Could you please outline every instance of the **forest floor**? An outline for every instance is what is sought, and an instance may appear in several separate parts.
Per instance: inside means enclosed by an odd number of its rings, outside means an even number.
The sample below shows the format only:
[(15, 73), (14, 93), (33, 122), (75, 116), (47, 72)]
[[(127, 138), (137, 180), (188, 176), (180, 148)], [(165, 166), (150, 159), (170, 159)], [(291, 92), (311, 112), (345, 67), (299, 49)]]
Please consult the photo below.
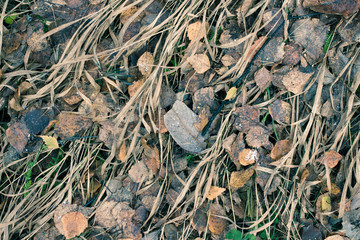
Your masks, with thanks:
[(360, 87), (360, 30), (359, 1), (277, 0), (168, 0), (32, 0), (15, 1), (1, 0), (0, 24), (0, 239), (168, 239), (252, 239), (360, 239)]

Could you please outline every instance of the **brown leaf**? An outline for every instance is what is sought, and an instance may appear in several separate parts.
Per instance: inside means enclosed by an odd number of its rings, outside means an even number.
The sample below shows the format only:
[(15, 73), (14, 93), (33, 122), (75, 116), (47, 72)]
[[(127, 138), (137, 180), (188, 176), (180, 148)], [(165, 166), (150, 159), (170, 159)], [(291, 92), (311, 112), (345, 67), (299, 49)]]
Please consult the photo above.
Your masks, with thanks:
[(73, 238), (81, 234), (88, 227), (88, 223), (87, 219), (82, 213), (78, 212), (70, 212), (62, 217), (62, 219), (61, 219), (64, 231), (64, 234), (67, 240), (68, 239)]
[(149, 52), (145, 52), (138, 60), (137, 65), (139, 69), (139, 70), (142, 74), (145, 77), (149, 76), (152, 70), (154, 63), (154, 59), (153, 55)]
[(321, 0), (323, 1), (315, 0), (304, 0), (303, 5), (304, 7), (308, 7), (312, 10), (318, 12), (329, 14), (343, 15), (347, 18), (348, 18), (358, 11), (359, 11), (360, 6), (360, 2), (356, 0)]
[(239, 161), (241, 165), (246, 166), (250, 165), (256, 162), (259, 158), (259, 154), (257, 150), (247, 149), (245, 149), (241, 151), (239, 155)]
[(177, 192), (173, 189), (169, 189), (169, 190), (166, 195), (166, 197), (165, 197), (167, 202), (171, 207), (174, 206), (174, 205), (176, 201), (179, 196), (179, 193)]
[(320, 158), (315, 161), (319, 162), (323, 164), (326, 164), (329, 168), (333, 168), (338, 164), (341, 159), (342, 161), (343, 156), (336, 152), (332, 150), (329, 151), (324, 153), (324, 155)]
[(14, 97), (16, 96), (12, 97), (10, 101), (9, 100), (9, 104), (10, 108), (18, 112), (22, 111), (24, 110), (20, 104), (19, 101), (18, 97)]
[(290, 42), (290, 43), (284, 46), (285, 54), (284, 53), (284, 58), (282, 62), (282, 64), (287, 65), (291, 65), (293, 66), (299, 63), (301, 58), (302, 47), (296, 43)]
[(123, 25), (124, 24), (128, 21), (131, 16), (132, 16), (138, 11), (138, 7), (134, 6), (122, 12), (121, 13), (120, 17), (120, 21)]
[(208, 70), (209, 70), (211, 65), (208, 56), (205, 54), (195, 54), (187, 58), (187, 60), (191, 65), (197, 73), (204, 73)]
[(199, 233), (200, 234), (203, 232), (207, 229), (207, 218), (208, 220), (207, 208), (204, 204), (203, 206), (196, 210), (194, 215), (192, 219), (191, 220), (191, 224), (195, 230), (197, 230)]
[(126, 159), (125, 158), (127, 154), (126, 143), (125, 141), (124, 141), (121, 146), (120, 149), (118, 156), (118, 157), (121, 162), (125, 162)]
[(345, 238), (342, 236), (338, 234), (337, 235), (333, 235), (326, 238), (323, 240), (344, 240), (348, 238)]
[(128, 173), (131, 180), (132, 180), (137, 183), (145, 182), (149, 177), (149, 173), (150, 174), (148, 169), (144, 163), (143, 161), (138, 161), (140, 162), (135, 163), (130, 169)]
[(285, 44), (283, 40), (283, 37), (279, 36), (281, 37), (275, 37), (271, 38), (267, 44), (261, 49), (260, 49), (258, 54), (254, 62), (255, 65), (262, 66), (272, 66), (276, 64), (281, 62), (283, 58), (285, 53), (284, 48)]
[(209, 200), (213, 200), (220, 195), (226, 190), (225, 188), (221, 188), (216, 186), (211, 186), (209, 191), (207, 197)]
[(224, 66), (228, 67), (237, 63), (237, 62), (231, 55), (227, 54), (225, 55), (221, 58), (221, 62), (222, 62)]
[(303, 90), (308, 81), (312, 75), (312, 73), (304, 73), (300, 72), (299, 68), (297, 67), (295, 68), (289, 72), (284, 76), (282, 81), (287, 90), (297, 95), (302, 93)]
[(247, 56), (245, 57), (248, 58), (249, 63), (252, 59), (261, 48), (262, 46), (266, 41), (266, 38), (268, 37), (263, 36), (261, 37), (255, 41), (254, 42), (252, 46), (251, 46)]
[(133, 85), (128, 86), (128, 88), (129, 96), (132, 97), (136, 94), (137, 90), (143, 85), (144, 81), (144, 79), (141, 80), (137, 81), (136, 81), (131, 84)]
[(244, 137), (243, 138), (244, 134), (243, 133), (239, 133), (236, 138), (234, 142), (233, 142), (231, 146), (231, 150), (229, 153), (230, 157), (234, 164), (236, 165), (237, 169), (239, 169), (241, 165), (240, 166), (239, 156), (240, 152), (245, 148)]
[(259, 122), (260, 113), (259, 109), (255, 108), (256, 107), (246, 105), (246, 106), (241, 107), (237, 108), (234, 112), (235, 118), (235, 123), (234, 121), (235, 128), (241, 132), (247, 133), (245, 132), (249, 131), (252, 126), (256, 126)]
[(291, 105), (288, 103), (279, 99), (277, 99), (267, 108), (269, 108), (269, 112), (274, 120), (280, 123), (290, 124), (291, 114)]
[(292, 144), (290, 140), (281, 140), (277, 142), (276, 143), (274, 147), (271, 152), (271, 158), (276, 161), (277, 160), (278, 160), (284, 156), (291, 150)]
[(208, 119), (207, 114), (205, 108), (203, 108), (200, 113), (199, 116), (199, 122), (194, 123), (194, 127), (196, 128), (198, 132), (201, 132), (207, 124), (208, 123)]
[(88, 118), (83, 117), (83, 116), (68, 112), (62, 112), (58, 115), (57, 119), (58, 121), (56, 125), (54, 130), (58, 135), (61, 139), (66, 139), (74, 136), (78, 133), (91, 127), (92, 123), (92, 121)]
[(249, 10), (255, 3), (257, 1), (253, 0), (245, 0), (244, 2), (243, 0), (241, 7), (240, 7), (236, 10), (237, 12), (237, 18), (240, 19), (244, 18), (246, 14)]
[(28, 137), (30, 134), (28, 129), (23, 121), (19, 121), (21, 122), (17, 122), (10, 126), (6, 131), (6, 135), (9, 142), (16, 150), (20, 155), (21, 155), (24, 150), (26, 145), (28, 141)]
[(269, 131), (267, 130), (263, 127), (259, 126), (254, 126), (256, 127), (251, 127), (251, 128), (246, 136), (246, 142), (247, 142), (249, 146), (256, 148), (263, 147), (261, 146), (266, 146), (270, 145), (270, 143), (268, 139), (270, 135)]
[(148, 169), (152, 171), (153, 175), (157, 175), (158, 171), (160, 168), (160, 160), (159, 151), (157, 147), (155, 146), (148, 146), (145, 139), (141, 139), (141, 143), (144, 149), (144, 151), (143, 156), (145, 157), (144, 161)]
[(232, 134), (225, 139), (224, 138), (222, 147), (229, 153), (231, 152), (231, 148), (233, 143), (235, 140), (237, 135), (234, 133)]
[(210, 232), (212, 232), (214, 234), (219, 235), (223, 233), (227, 226), (227, 221), (224, 219), (225, 215), (226, 215), (224, 210), (219, 204), (213, 203), (212, 205), (211, 203), (210, 210), (209, 208), (210, 213), (208, 225)]
[(263, 67), (255, 73), (254, 78), (255, 81), (258, 87), (260, 88), (261, 92), (265, 90), (271, 83), (273, 79), (273, 77), (271, 73), (264, 67)]
[(187, 31), (187, 35), (190, 41), (200, 40), (206, 36), (206, 31), (208, 30), (209, 26), (209, 24), (207, 23), (205, 23), (205, 29), (203, 28), (202, 23), (203, 22), (198, 21), (193, 23), (189, 25), (188, 26)]
[(244, 186), (253, 175), (255, 171), (254, 168), (247, 168), (249, 169), (239, 171), (235, 171), (231, 173), (230, 182), (230, 186), (234, 188), (240, 188)]

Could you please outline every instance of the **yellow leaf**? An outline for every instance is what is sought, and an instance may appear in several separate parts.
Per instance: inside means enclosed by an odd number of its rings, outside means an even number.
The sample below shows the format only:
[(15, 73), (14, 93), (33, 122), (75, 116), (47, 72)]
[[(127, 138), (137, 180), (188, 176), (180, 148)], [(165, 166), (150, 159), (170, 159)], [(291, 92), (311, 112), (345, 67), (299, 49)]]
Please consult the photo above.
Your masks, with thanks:
[(237, 88), (235, 87), (233, 87), (229, 89), (227, 93), (226, 98), (223, 100), (228, 100), (232, 99), (236, 96), (237, 92)]
[(49, 149), (55, 149), (59, 148), (58, 142), (56, 138), (51, 136), (38, 136), (41, 137), (46, 145)]
[(213, 200), (214, 199), (220, 195), (226, 190), (225, 188), (221, 188), (216, 186), (211, 186), (208, 194), (207, 197), (209, 200)]
[(329, 195), (325, 195), (327, 196), (323, 196), (321, 200), (321, 209), (323, 212), (327, 212), (331, 211), (331, 200)]

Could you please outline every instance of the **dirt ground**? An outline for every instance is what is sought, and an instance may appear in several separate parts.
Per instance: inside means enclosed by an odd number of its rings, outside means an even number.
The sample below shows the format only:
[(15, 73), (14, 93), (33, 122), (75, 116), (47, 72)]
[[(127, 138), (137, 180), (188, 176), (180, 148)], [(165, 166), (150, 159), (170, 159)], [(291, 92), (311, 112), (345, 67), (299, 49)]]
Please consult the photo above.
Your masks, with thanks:
[(360, 239), (360, 54), (360, 0), (148, 0), (0, 0), (0, 239), (114, 239), (121, 240), (230, 239), (236, 240), (287, 239), (326, 240)]

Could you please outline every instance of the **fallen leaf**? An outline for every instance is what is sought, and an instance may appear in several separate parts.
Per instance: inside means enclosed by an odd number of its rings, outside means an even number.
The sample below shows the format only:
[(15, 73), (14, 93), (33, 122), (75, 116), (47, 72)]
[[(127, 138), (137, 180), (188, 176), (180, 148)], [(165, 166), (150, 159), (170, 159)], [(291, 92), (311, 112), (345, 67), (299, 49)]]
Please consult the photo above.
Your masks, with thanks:
[(127, 154), (126, 143), (127, 142), (123, 141), (122, 145), (121, 145), (118, 157), (121, 162), (125, 162), (126, 159), (125, 158)]
[(215, 186), (211, 186), (209, 191), (207, 197), (209, 200), (213, 200), (224, 192), (227, 189)]
[(214, 234), (219, 235), (223, 233), (227, 226), (227, 222), (224, 218), (226, 215), (224, 210), (219, 204), (215, 203), (212, 203), (209, 210), (210, 213), (208, 225), (210, 232), (212, 232)]
[(299, 68), (297, 67), (290, 71), (284, 76), (282, 81), (287, 90), (297, 95), (302, 93), (305, 86), (308, 82), (312, 75), (312, 73), (306, 73), (300, 72)]
[(292, 66), (296, 65), (300, 62), (302, 50), (303, 50), (301, 46), (298, 44), (291, 42), (290, 43), (285, 45), (284, 48), (285, 52), (284, 57), (282, 61), (282, 64), (286, 65), (290, 65)]
[(36, 134), (37, 134), (44, 130), (48, 125), (50, 120), (48, 116), (42, 112), (43, 111), (39, 109), (35, 109), (26, 113), (24, 119), (26, 125), (30, 133), (35, 135)]
[(56, 125), (54, 130), (58, 135), (61, 139), (66, 139), (74, 136), (78, 133), (87, 129), (91, 127), (92, 123), (92, 121), (88, 118), (83, 117), (83, 116), (68, 112), (62, 112), (58, 115), (57, 119), (58, 121)]
[(152, 171), (153, 175), (157, 175), (158, 171), (160, 168), (160, 160), (159, 151), (157, 147), (155, 146), (150, 146), (147, 144), (145, 139), (141, 139), (141, 143), (144, 149), (143, 156), (145, 157), (144, 161), (148, 169)]
[(9, 104), (10, 108), (18, 112), (22, 111), (24, 110), (20, 104), (18, 98), (19, 97), (12, 97), (10, 101), (9, 100)]
[(205, 54), (195, 54), (187, 58), (187, 60), (191, 65), (197, 73), (204, 73), (208, 70), (209, 70), (211, 65), (208, 56)]
[(128, 92), (130, 97), (133, 97), (141, 86), (142, 86), (144, 82), (143, 78), (142, 80), (136, 81), (133, 82), (132, 85), (128, 86)]
[(246, 105), (246, 106), (241, 107), (237, 108), (234, 112), (235, 118), (235, 123), (234, 121), (235, 128), (241, 132), (245, 133), (250, 130), (251, 127), (254, 126), (258, 125), (259, 121), (260, 113), (259, 109), (255, 108), (256, 107)]
[(235, 140), (237, 135), (234, 133), (232, 134), (225, 139), (223, 141), (222, 147), (229, 153), (231, 152), (231, 148), (233, 143)]
[(315, 161), (319, 162), (323, 164), (326, 164), (329, 168), (333, 168), (338, 164), (341, 159), (342, 161), (343, 156), (336, 152), (332, 150), (329, 151), (324, 153), (324, 155), (320, 158)]
[(209, 24), (207, 23), (205, 23), (205, 29), (203, 28), (202, 23), (203, 22), (198, 21), (193, 23), (189, 25), (188, 24), (187, 31), (187, 35), (190, 41), (200, 40), (206, 36), (206, 33), (209, 27)]
[(257, 1), (253, 0), (246, 0), (242, 2), (241, 7), (240, 7), (236, 10), (237, 12), (237, 17), (238, 19), (242, 19), (244, 18), (246, 14), (255, 3)]
[(336, 234), (338, 235), (333, 235), (326, 238), (323, 240), (345, 240), (345, 238), (340, 235)]
[(132, 16), (139, 10), (138, 7), (134, 6), (130, 8), (129, 8), (126, 10), (122, 12), (121, 13), (120, 18), (120, 22), (123, 24), (125, 24), (130, 18)]
[(136, 183), (140, 183), (144, 182), (148, 179), (150, 174), (148, 169), (143, 161), (138, 161), (140, 162), (135, 163), (130, 169), (128, 173), (130, 179)]
[(165, 124), (170, 134), (174, 139), (178, 145), (187, 151), (197, 153), (202, 151), (206, 146), (205, 139), (198, 131), (193, 124), (200, 122), (199, 117), (184, 104), (184, 103), (177, 100), (174, 104), (171, 110), (166, 113), (164, 117)]
[(272, 37), (264, 47), (260, 49), (254, 62), (255, 65), (262, 66), (272, 66), (276, 64), (281, 62), (283, 58), (285, 53), (284, 48), (285, 44), (282, 36), (278, 37)]
[(207, 227), (207, 221), (208, 219), (207, 208), (205, 204), (195, 211), (195, 212), (191, 220), (191, 224), (194, 229), (198, 231), (199, 234), (206, 231)]
[(263, 36), (262, 36), (260, 37), (258, 38), (260, 39), (255, 40), (253, 44), (250, 48), (246, 57), (248, 59), (249, 63), (256, 54), (262, 47), (265, 42), (267, 37)]
[(40, 136), (38, 137), (42, 138), (46, 146), (50, 149), (55, 149), (59, 148), (58, 142), (56, 138), (52, 136)]
[(213, 87), (204, 87), (206, 88), (201, 88), (195, 91), (194, 95), (193, 96), (193, 110), (196, 114), (200, 115), (201, 111), (205, 110), (206, 114), (206, 117), (211, 117), (211, 113), (215, 108), (216, 104), (215, 97), (215, 93)]
[(244, 186), (253, 175), (255, 172), (254, 168), (247, 168), (249, 169), (239, 171), (235, 171), (231, 173), (230, 182), (230, 186), (234, 188), (240, 188)]
[(236, 96), (237, 90), (237, 88), (235, 87), (233, 87), (229, 89), (226, 96), (224, 100), (228, 100), (232, 99)]
[(268, 70), (264, 67), (263, 67), (255, 73), (254, 78), (255, 81), (257, 86), (259, 87), (261, 92), (263, 92), (271, 83), (273, 79), (273, 77), (269, 70)]
[(291, 116), (291, 105), (288, 103), (279, 99), (278, 99), (273, 102), (273, 103), (269, 105), (269, 112), (270, 114), (274, 120), (280, 123), (290, 124)]
[(345, 16), (347, 19), (355, 13), (359, 11), (360, 6), (360, 2), (356, 0), (321, 0), (323, 1), (315, 0), (304, 0), (303, 5), (304, 7), (308, 7), (312, 10), (316, 12), (319, 12), (329, 14), (333, 14)]
[(62, 221), (63, 228), (64, 232), (62, 233), (65, 235), (66, 239), (70, 239), (75, 237), (79, 235), (84, 232), (84, 230), (88, 227), (88, 223), (87, 219), (82, 213), (78, 212), (70, 212), (62, 217), (61, 221)]
[(319, 196), (316, 203), (317, 211), (324, 212), (330, 212), (331, 210), (331, 201), (330, 194), (328, 193), (326, 193)]
[(270, 134), (268, 130), (261, 126), (254, 126), (256, 127), (251, 127), (246, 136), (246, 142), (247, 142), (249, 146), (256, 148), (263, 147), (261, 146), (266, 146), (270, 145), (269, 138)]
[(263, 15), (263, 22), (266, 23), (267, 23), (264, 27), (265, 31), (270, 35), (276, 34), (275, 35), (275, 36), (279, 36), (283, 35), (283, 28), (282, 24), (284, 23), (284, 20), (282, 12), (280, 8), (273, 8), (266, 10)]
[(149, 52), (145, 52), (138, 60), (137, 65), (139, 69), (139, 70), (142, 74), (145, 77), (149, 76), (151, 72), (154, 65), (154, 59), (153, 55)]
[(222, 62), (224, 66), (228, 67), (237, 63), (237, 59), (236, 61), (231, 55), (227, 54), (225, 55), (221, 58), (221, 62)]
[(328, 188), (326, 183), (324, 181), (324, 184), (322, 186), (322, 191), (325, 192), (330, 192), (331, 194), (336, 196), (340, 194), (341, 192), (341, 190), (335, 183), (331, 182), (331, 192)]
[(205, 108), (203, 108), (200, 113), (199, 116), (199, 122), (195, 123), (194, 125), (198, 132), (200, 132), (204, 129), (207, 124), (209, 120), (207, 116), (207, 114)]
[(165, 198), (168, 204), (172, 207), (173, 207), (176, 201), (179, 196), (179, 193), (173, 189), (169, 189), (169, 190), (166, 195)]
[(243, 138), (244, 134), (243, 133), (239, 133), (236, 138), (234, 142), (232, 143), (230, 152), (228, 152), (231, 158), (231, 159), (236, 166), (238, 170), (242, 166), (240, 165), (239, 156), (243, 149), (245, 149), (244, 136)]
[(28, 129), (23, 121), (19, 121), (21, 122), (17, 122), (10, 126), (6, 131), (6, 135), (9, 142), (16, 150), (20, 155), (21, 155), (24, 150), (26, 145), (28, 141), (28, 137), (30, 134)]
[(242, 166), (247, 166), (255, 163), (259, 158), (259, 154), (257, 150), (254, 150), (246, 148), (247, 149), (242, 150), (239, 155), (239, 161)]
[(284, 156), (291, 150), (292, 144), (290, 140), (281, 140), (277, 142), (276, 143), (274, 147), (271, 152), (270, 156), (274, 161), (278, 160)]

